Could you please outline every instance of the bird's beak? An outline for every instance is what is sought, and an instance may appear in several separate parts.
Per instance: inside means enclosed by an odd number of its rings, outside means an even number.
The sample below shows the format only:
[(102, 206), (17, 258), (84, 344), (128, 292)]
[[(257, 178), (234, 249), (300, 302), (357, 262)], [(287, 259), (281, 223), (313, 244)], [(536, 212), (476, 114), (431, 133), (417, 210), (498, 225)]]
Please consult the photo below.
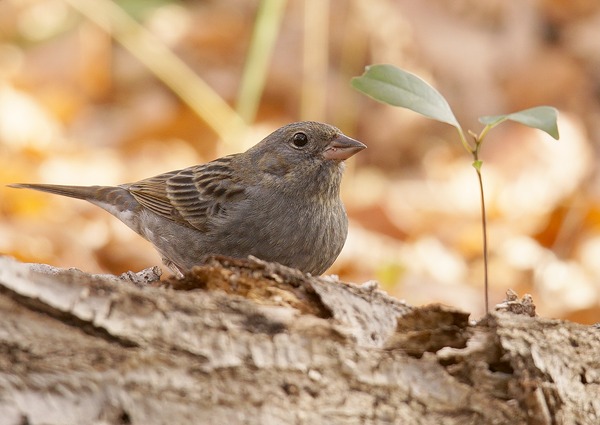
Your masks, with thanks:
[(337, 136), (332, 140), (323, 153), (324, 158), (326, 159), (342, 161), (347, 159), (367, 147), (365, 144), (341, 134)]

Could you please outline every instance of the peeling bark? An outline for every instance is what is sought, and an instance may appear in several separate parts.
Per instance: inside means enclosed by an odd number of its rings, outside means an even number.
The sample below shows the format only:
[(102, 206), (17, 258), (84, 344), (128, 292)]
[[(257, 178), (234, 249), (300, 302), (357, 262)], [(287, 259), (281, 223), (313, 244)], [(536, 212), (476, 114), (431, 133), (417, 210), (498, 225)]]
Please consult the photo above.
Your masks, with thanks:
[(0, 424), (399, 424), (600, 424), (600, 329), (567, 322), (530, 317), (531, 308), (511, 298), (511, 307), (491, 314), (477, 324), (468, 322), (468, 314), (440, 305), (413, 308), (386, 295), (373, 283), (352, 286), (331, 277), (315, 278), (287, 268), (253, 259), (241, 260), (214, 257), (179, 280), (159, 280), (158, 268), (117, 276), (87, 274), (77, 270), (62, 270), (40, 265), (22, 264), (8, 258), (0, 258)]

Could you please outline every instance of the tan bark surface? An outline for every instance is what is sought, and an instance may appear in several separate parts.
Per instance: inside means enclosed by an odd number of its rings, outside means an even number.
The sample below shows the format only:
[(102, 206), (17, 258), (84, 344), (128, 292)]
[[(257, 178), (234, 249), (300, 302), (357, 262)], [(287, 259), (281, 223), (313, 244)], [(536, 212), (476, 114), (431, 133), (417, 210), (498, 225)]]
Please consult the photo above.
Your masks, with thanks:
[[(215, 258), (179, 280), (158, 280), (158, 268), (120, 276), (87, 274), (77, 270), (64, 270), (0, 259), (0, 424), (467, 424), (600, 424), (600, 328), (506, 312), (495, 312), (476, 324), (468, 321), (468, 314), (438, 305), (413, 308), (388, 296), (373, 283), (350, 285), (330, 277), (316, 278), (276, 265), (250, 259), (245, 261)], [(511, 300), (503, 309), (528, 311), (528, 301)]]

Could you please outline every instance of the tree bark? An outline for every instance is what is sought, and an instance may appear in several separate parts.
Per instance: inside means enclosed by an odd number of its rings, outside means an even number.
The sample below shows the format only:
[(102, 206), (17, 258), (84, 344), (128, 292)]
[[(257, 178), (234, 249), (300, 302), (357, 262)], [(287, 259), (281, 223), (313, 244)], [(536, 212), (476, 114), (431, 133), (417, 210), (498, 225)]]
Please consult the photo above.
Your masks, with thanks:
[(467, 424), (600, 424), (600, 328), (544, 319), (514, 312), (532, 313), (532, 302), (509, 299), (501, 308), (477, 323), (469, 322), (467, 313), (439, 305), (412, 307), (388, 296), (371, 281), (362, 285), (346, 284), (333, 277), (312, 277), (284, 267), (254, 259), (238, 260), (216, 257), (177, 280), (171, 278), (160, 281), (158, 268), (117, 276), (88, 274), (74, 269), (64, 270), (41, 265), (24, 264), (0, 257), (0, 424)]

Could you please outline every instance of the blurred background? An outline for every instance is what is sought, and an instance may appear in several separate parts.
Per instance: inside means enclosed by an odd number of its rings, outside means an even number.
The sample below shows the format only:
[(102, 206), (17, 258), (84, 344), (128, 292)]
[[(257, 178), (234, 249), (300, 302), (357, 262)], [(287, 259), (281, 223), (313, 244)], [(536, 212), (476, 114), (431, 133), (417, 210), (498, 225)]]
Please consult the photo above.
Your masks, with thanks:
[(591, 323), (600, 321), (600, 183), (597, 164), (600, 141), (600, 3), (596, 0), (217, 0), (176, 1), (160, 0), (1, 0), (0, 5), (0, 253), (28, 262), (38, 262), (95, 273), (137, 271), (161, 262), (151, 245), (109, 214), (82, 201), (4, 187), (13, 181), (73, 184), (119, 184), (204, 162), (225, 154), (242, 151), (284, 123), (308, 119), (331, 123), (369, 147), (348, 162), (342, 194), (352, 223), (345, 249), (329, 272), (356, 283), (375, 279), (388, 292), (415, 305), (439, 301), (481, 315), (483, 310), (483, 271), (479, 196), (476, 175), (454, 129), (402, 109), (379, 104), (351, 88), (350, 79), (361, 74), (368, 64), (389, 63), (412, 72), (430, 82), (446, 97), (463, 127), (479, 133), (478, 116), (505, 113), (543, 104), (559, 108), (560, 141), (518, 124), (506, 123), (491, 132), (482, 150), (489, 225), (491, 305), (501, 302), (507, 289), (531, 293), (541, 315)]

